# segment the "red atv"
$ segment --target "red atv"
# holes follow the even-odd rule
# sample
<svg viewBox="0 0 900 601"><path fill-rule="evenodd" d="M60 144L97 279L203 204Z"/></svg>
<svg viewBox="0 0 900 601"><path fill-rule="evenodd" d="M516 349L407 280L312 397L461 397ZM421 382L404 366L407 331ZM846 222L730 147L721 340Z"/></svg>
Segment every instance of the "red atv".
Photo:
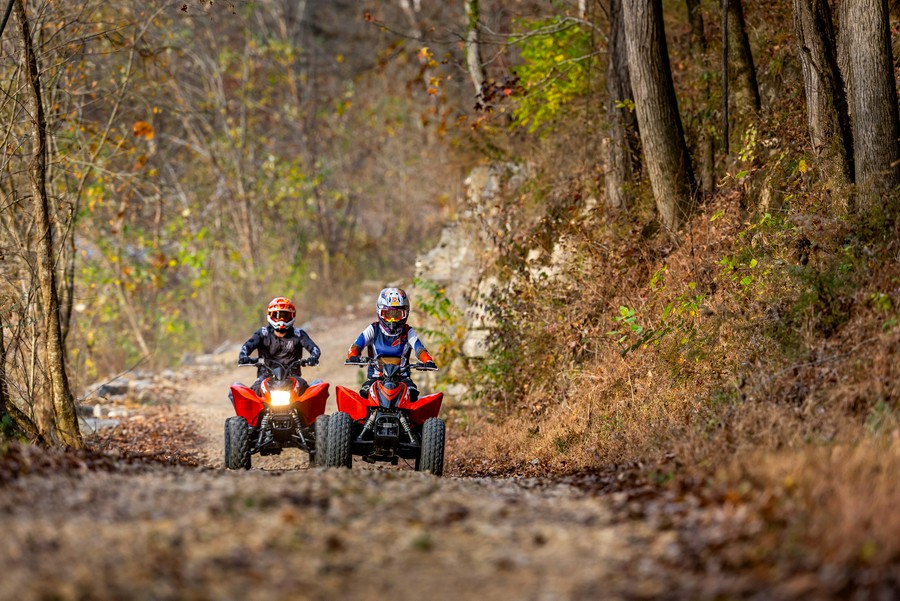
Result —
<svg viewBox="0 0 900 601"><path fill-rule="evenodd" d="M316 433L323 425L322 419L328 394L329 384L324 382L312 384L306 387L300 379L291 375L293 369L308 365L305 359L295 361L288 366L276 361L259 359L254 365L260 366L267 375L260 385L261 397L250 388L239 383L232 385L230 395L236 415L225 420L224 438L225 466L229 469L250 469L252 454L266 455L280 454L283 448L296 447L309 453L311 466L316 463Z"/></svg>
<svg viewBox="0 0 900 601"><path fill-rule="evenodd" d="M345 363L360 366L379 365L382 377L371 385L367 399L362 397L356 391L340 386L336 386L338 412L322 419L328 420L320 446L322 453L318 464L333 467L352 467L352 455L357 455L367 462L388 462L397 466L399 458L415 460L415 469L440 476L443 471L445 432L445 423L437 417L442 403L443 393L436 393L424 396L412 403L400 365L386 363L376 358L363 358L362 363ZM435 370L420 363L409 366L413 369L424 371Z"/></svg>

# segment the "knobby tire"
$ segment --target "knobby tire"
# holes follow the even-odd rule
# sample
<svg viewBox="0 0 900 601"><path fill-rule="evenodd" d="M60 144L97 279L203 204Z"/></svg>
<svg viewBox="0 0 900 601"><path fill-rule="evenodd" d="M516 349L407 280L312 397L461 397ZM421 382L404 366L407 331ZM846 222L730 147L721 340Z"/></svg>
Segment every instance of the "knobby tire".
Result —
<svg viewBox="0 0 900 601"><path fill-rule="evenodd" d="M325 456L327 445L327 440L329 415L321 415L316 418L314 425L315 437L315 459L313 463L314 466L325 466Z"/></svg>
<svg viewBox="0 0 900 601"><path fill-rule="evenodd" d="M249 427L247 421L242 417L238 416L234 416L227 419L225 423L225 465L227 469L250 469L251 465Z"/></svg>
<svg viewBox="0 0 900 601"><path fill-rule="evenodd" d="M327 467L352 467L352 456L350 450L352 428L353 422L349 415L343 412L338 412L330 416L327 429L324 464Z"/></svg>
<svg viewBox="0 0 900 601"><path fill-rule="evenodd" d="M442 476L443 472L445 437L445 424L440 418L429 418L424 422L422 433L420 456L416 464L416 469L419 471L430 473L436 476Z"/></svg>

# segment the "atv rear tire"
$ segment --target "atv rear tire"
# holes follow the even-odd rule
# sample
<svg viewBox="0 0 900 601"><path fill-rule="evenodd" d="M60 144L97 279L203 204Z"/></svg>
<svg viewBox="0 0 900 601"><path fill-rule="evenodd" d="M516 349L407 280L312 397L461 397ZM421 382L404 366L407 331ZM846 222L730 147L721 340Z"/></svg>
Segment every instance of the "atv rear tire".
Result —
<svg viewBox="0 0 900 601"><path fill-rule="evenodd" d="M310 463L314 466L322 466L325 464L324 460L328 429L329 415L319 415L314 422L315 446L314 461Z"/></svg>
<svg viewBox="0 0 900 601"><path fill-rule="evenodd" d="M247 421L243 417L237 416L229 417L225 422L224 444L225 452L225 467L228 469L250 469L251 463L249 428Z"/></svg>
<svg viewBox="0 0 900 601"><path fill-rule="evenodd" d="M326 438L324 449L323 466L328 467L352 467L352 457L350 449L353 422L349 415L343 412L338 412L331 415L328 421Z"/></svg>
<svg viewBox="0 0 900 601"><path fill-rule="evenodd" d="M442 419L436 418L429 418L424 422L422 433L420 455L416 462L416 470L430 473L436 476L442 476L443 472L445 437L445 425Z"/></svg>

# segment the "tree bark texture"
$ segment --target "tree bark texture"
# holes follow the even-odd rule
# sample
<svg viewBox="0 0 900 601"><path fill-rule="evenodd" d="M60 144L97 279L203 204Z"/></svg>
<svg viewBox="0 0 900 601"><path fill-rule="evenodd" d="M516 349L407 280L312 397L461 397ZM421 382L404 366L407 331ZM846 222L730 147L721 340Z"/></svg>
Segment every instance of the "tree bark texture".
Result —
<svg viewBox="0 0 900 601"><path fill-rule="evenodd" d="M609 7L610 32L608 46L607 89L607 113L610 128L607 149L605 182L608 202L613 208L626 209L629 205L629 185L634 183L640 170L640 142L637 119L634 111L622 103L627 100L633 102L634 98L631 85L621 0L611 0Z"/></svg>
<svg viewBox="0 0 900 601"><path fill-rule="evenodd" d="M755 65L752 54L744 17L742 0L728 0L727 5L728 49L729 72L732 78L735 112L740 126L739 131L743 130L749 120L753 120L760 109L760 98Z"/></svg>
<svg viewBox="0 0 900 601"><path fill-rule="evenodd" d="M696 52L706 52L706 40L704 30L704 25L702 13L700 9L700 0L686 0L686 4L690 28L690 39L691 47Z"/></svg>
<svg viewBox="0 0 900 601"><path fill-rule="evenodd" d="M32 158L29 170L39 238L37 250L38 277L44 316L43 328L44 354L48 394L38 398L38 428L43 439L51 444L59 444L79 448L83 445L76 414L74 401L67 378L65 360L65 351L62 338L54 259L52 228L49 210L49 200L46 188L46 124L42 102L40 84L40 75L25 9L25 0L16 0L15 10L23 42L25 75L32 122Z"/></svg>
<svg viewBox="0 0 900 601"><path fill-rule="evenodd" d="M812 148L820 162L822 174L836 193L835 197L842 206L832 208L838 212L844 212L847 188L853 181L853 145L850 121L842 76L838 65L836 39L828 0L793 0L794 29L802 68L806 93L808 126Z"/></svg>
<svg viewBox="0 0 900 601"><path fill-rule="evenodd" d="M470 77L475 88L476 102L481 102L486 77L481 55L480 36L480 9L479 0L465 0L465 8L467 20L466 39L465 43L467 64Z"/></svg>
<svg viewBox="0 0 900 601"><path fill-rule="evenodd" d="M705 194L713 194L715 187L715 131L712 118L705 110L701 119L701 133L699 139L699 178L701 190ZM708 74L710 70L709 57L707 56L708 46L700 0L685 0L690 24L691 56L702 63L704 71ZM712 107L711 95L711 77L703 77L703 94L705 107Z"/></svg>
<svg viewBox="0 0 900 601"><path fill-rule="evenodd" d="M9 402L8 398L6 369L7 361L7 355L5 342L6 328L5 317L1 308L0 311L0 440L3 440L4 429L1 422L8 417L7 405Z"/></svg>
<svg viewBox="0 0 900 601"><path fill-rule="evenodd" d="M721 79L722 83L722 126L723 148L726 159L730 153L730 127L729 102L730 98L729 89L730 72L729 67L729 56L728 52L729 44L728 11L729 0L723 0L722 21L721 27L722 37L722 75Z"/></svg>
<svg viewBox="0 0 900 601"><path fill-rule="evenodd" d="M848 67L852 91L852 120L855 178L860 194L858 198L861 210L866 211L876 202L878 194L900 184L900 141L900 125L890 40L887 0L845 0L841 16L841 25L848 55Z"/></svg>
<svg viewBox="0 0 900 601"><path fill-rule="evenodd" d="M678 109L669 61L662 14L661 0L630 0L623 3L629 67L634 94L644 159L650 179L660 220L671 236L675 239L677 229L690 212L697 193L697 187Z"/></svg>

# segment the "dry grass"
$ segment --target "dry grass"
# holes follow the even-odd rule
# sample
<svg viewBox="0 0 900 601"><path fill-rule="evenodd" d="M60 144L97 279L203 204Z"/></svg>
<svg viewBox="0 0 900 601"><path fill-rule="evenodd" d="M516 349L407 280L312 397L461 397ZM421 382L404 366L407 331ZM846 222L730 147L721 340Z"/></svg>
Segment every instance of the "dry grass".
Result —
<svg viewBox="0 0 900 601"><path fill-rule="evenodd" d="M900 493L900 431L895 430L891 435L864 439L854 444L838 444L826 447L808 447L797 450L772 453L759 451L738 462L729 475L728 481L752 481L771 512L769 519L785 524L784 543L795 548L784 548L780 552L788 554L801 548L814 549L821 563L884 565L900 560L900 514L895 510Z"/></svg>

